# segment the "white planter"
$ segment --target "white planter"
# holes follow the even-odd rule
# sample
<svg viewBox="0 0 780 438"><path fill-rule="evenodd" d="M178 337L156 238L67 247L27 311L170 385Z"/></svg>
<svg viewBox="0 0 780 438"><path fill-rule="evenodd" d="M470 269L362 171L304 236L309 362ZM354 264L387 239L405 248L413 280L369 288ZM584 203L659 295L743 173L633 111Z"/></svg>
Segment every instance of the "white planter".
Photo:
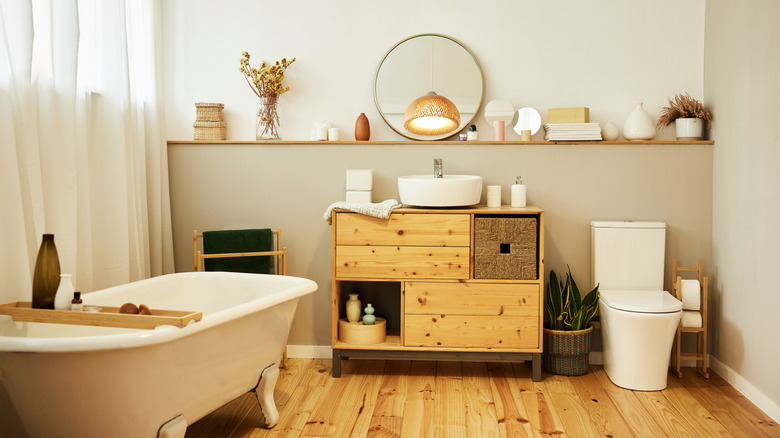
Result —
<svg viewBox="0 0 780 438"><path fill-rule="evenodd" d="M688 141L701 140L703 129L703 120L696 118L680 118L675 121L677 141Z"/></svg>

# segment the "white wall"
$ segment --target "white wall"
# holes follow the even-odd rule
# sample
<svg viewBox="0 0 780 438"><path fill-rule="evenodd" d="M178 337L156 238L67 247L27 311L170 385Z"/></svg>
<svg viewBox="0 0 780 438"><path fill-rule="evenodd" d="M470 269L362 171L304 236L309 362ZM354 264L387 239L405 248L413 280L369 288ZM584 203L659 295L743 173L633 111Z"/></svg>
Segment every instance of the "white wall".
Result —
<svg viewBox="0 0 780 438"><path fill-rule="evenodd" d="M365 112L371 123L372 140L404 140L383 123L374 106L372 88L375 71L384 54L400 40L417 33L441 33L459 40L474 53L483 69L486 88L485 103L497 98L509 99L516 107L537 107L545 121L547 107L589 106L593 122L611 121L620 128L628 114L640 100L651 114L657 114L668 98L684 90L701 99L703 90L704 1L647 0L643 1L598 0L518 1L432 1L404 0L388 2L349 0L336 2L292 0L281 2L246 0L226 0L216 4L210 0L168 0L163 3L168 139L192 139L195 101L225 102L229 140L253 140L257 99L239 73L239 57L247 50L254 61L298 57L288 71L287 82L293 89L280 98L284 138L308 141L313 122L327 118L342 129L349 140L358 114ZM480 111L477 117L478 130L489 136L490 130ZM674 139L669 128L661 133L660 138ZM520 138L510 129L506 140Z"/></svg>
<svg viewBox="0 0 780 438"><path fill-rule="evenodd" d="M715 117L712 136L717 142L714 150L713 209L713 257L716 270L713 295L713 356L758 389L753 398L767 397L775 408L761 407L778 419L780 415L780 379L776 376L780 362L776 325L780 299L777 280L774 276L780 263L780 183L780 135L776 125L780 115L780 81L777 74L780 69L780 28L776 25L780 14L780 3L770 0L754 0L747 2L717 0L706 2L705 92Z"/></svg>

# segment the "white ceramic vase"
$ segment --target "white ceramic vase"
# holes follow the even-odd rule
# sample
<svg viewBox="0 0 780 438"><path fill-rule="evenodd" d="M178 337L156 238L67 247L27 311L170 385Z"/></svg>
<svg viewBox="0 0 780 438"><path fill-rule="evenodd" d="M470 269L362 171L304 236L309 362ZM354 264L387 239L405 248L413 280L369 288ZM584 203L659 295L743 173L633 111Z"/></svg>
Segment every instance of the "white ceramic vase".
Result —
<svg viewBox="0 0 780 438"><path fill-rule="evenodd" d="M675 120L676 136L678 141L690 141L701 140L703 129L703 123L702 119L694 118L680 118Z"/></svg>
<svg viewBox="0 0 780 438"><path fill-rule="evenodd" d="M351 323L357 323L360 319L362 309L361 303L358 298L358 294L349 294L349 298L346 303L346 314L347 320Z"/></svg>
<svg viewBox="0 0 780 438"><path fill-rule="evenodd" d="M626 140L652 140L655 135L655 122L649 113L646 112L643 108L643 103L640 102L627 118L624 124L623 135Z"/></svg>
<svg viewBox="0 0 780 438"><path fill-rule="evenodd" d="M619 135L619 131L617 127L611 122L606 122L602 128L601 132L602 140L609 141L613 141L617 139Z"/></svg>
<svg viewBox="0 0 780 438"><path fill-rule="evenodd" d="M55 295L54 306L55 310L70 310L72 300L74 295L75 289L72 282L72 274L60 274L60 283Z"/></svg>

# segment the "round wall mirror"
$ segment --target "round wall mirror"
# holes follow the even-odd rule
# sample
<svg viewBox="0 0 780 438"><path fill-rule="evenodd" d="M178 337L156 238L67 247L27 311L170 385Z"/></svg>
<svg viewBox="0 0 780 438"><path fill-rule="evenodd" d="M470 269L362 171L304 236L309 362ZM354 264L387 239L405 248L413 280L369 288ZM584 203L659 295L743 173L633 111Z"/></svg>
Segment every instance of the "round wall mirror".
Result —
<svg viewBox="0 0 780 438"><path fill-rule="evenodd" d="M482 72L476 58L459 42L447 36L435 34L420 34L404 39L388 51L378 66L374 82L374 96L377 109L384 120L394 131L407 138L415 140L439 140L455 135L471 123L482 103L484 87ZM436 99L436 105L443 107L442 101L450 101L457 110L457 117L450 112L445 115L447 122L443 128L417 130L416 123L409 123L419 115L412 115L413 107L422 107L420 102L432 96Z"/></svg>

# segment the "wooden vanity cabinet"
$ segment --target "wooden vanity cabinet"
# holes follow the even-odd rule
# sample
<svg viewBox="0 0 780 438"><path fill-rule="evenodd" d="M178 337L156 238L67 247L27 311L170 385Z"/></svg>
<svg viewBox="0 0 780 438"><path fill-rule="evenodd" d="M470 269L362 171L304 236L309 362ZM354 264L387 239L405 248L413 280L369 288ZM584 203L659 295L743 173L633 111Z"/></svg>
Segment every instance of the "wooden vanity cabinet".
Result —
<svg viewBox="0 0 780 438"><path fill-rule="evenodd" d="M542 325L543 317L543 243L544 229L543 210L533 206L521 208L476 206L467 208L443 209L403 208L395 210L387 220L336 209L333 216L333 238L331 342L333 350L333 377L341 376L341 360L346 358L500 360L533 360L533 380L541 380ZM399 323L395 331L388 331L385 342L365 345L351 344L339 341L338 320L344 317L348 289L372 288L372 282L398 283L398 315L392 315ZM500 222L499 228L486 231L483 225L492 220Z"/></svg>

